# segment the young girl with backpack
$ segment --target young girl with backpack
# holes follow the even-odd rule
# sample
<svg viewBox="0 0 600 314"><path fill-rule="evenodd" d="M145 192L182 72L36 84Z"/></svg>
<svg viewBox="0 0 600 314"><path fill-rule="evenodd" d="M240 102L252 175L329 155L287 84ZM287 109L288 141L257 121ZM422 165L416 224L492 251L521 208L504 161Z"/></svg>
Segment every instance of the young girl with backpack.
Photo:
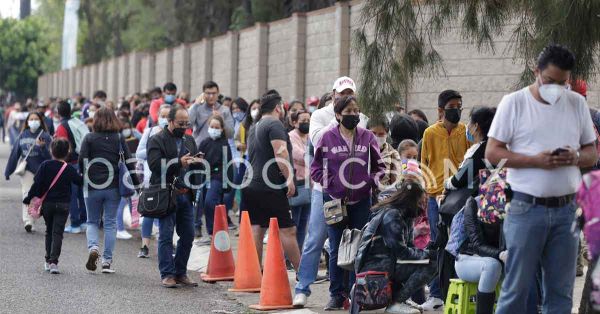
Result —
<svg viewBox="0 0 600 314"><path fill-rule="evenodd" d="M41 197L43 200L41 212L46 224L45 247L46 251L44 269L53 274L60 274L57 266L61 251L64 230L67 218L69 214L69 209L71 194L71 184L75 184L81 186L83 181L82 176L71 166L67 164L70 147L69 142L64 139L55 139L51 144L51 148L52 160L48 160L43 162L36 173L31 188L23 201L24 205L29 205L33 197Z"/></svg>

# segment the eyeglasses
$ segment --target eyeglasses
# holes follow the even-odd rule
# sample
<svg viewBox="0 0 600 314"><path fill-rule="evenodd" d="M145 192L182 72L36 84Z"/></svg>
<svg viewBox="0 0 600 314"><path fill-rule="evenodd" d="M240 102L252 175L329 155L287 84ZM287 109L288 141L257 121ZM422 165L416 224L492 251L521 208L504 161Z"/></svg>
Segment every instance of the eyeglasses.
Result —
<svg viewBox="0 0 600 314"><path fill-rule="evenodd" d="M180 127L185 127L189 128L191 125L192 124L188 121L174 121L174 124Z"/></svg>

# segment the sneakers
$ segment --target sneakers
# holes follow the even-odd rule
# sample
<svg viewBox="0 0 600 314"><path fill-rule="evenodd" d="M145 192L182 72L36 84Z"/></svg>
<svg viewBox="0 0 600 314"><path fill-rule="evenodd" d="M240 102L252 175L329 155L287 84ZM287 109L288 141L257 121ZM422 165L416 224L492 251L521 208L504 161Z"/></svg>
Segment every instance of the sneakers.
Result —
<svg viewBox="0 0 600 314"><path fill-rule="evenodd" d="M97 261L99 257L99 253L98 250L94 249L92 249L89 254L87 263L86 264L86 269L90 271L95 271L97 268Z"/></svg>
<svg viewBox="0 0 600 314"><path fill-rule="evenodd" d="M50 272L50 264L46 262L44 264L44 271L48 272L49 270Z"/></svg>
<svg viewBox="0 0 600 314"><path fill-rule="evenodd" d="M115 273L115 270L111 268L111 263L107 262L103 262L102 265L102 273L110 274Z"/></svg>
<svg viewBox="0 0 600 314"><path fill-rule="evenodd" d="M327 304L324 309L326 311L332 311L339 310L343 309L344 305L345 298L342 296L335 296L337 297L332 297Z"/></svg>
<svg viewBox="0 0 600 314"><path fill-rule="evenodd" d="M386 308L385 313L398 314L421 314L420 310L412 306L411 306L404 302L403 303L399 303L395 302L396 303L391 304Z"/></svg>
<svg viewBox="0 0 600 314"><path fill-rule="evenodd" d="M205 236L207 237L204 237L194 240L194 244L197 246L210 246L212 241L211 237Z"/></svg>
<svg viewBox="0 0 600 314"><path fill-rule="evenodd" d="M440 311L443 309L444 303L441 299L433 297L429 297L426 302L421 305L422 310L426 312L429 311Z"/></svg>
<svg viewBox="0 0 600 314"><path fill-rule="evenodd" d="M293 306L296 308L302 308L306 305L307 301L307 295L303 293L297 293L294 297L293 302Z"/></svg>
<svg viewBox="0 0 600 314"><path fill-rule="evenodd" d="M57 264L52 263L52 264L49 265L50 270L48 271L52 274L60 274L60 272L58 268Z"/></svg>
<svg viewBox="0 0 600 314"><path fill-rule="evenodd" d="M228 225L228 229L231 231L234 231L238 229L238 226L232 223Z"/></svg>
<svg viewBox="0 0 600 314"><path fill-rule="evenodd" d="M576 277L582 277L584 274L584 270L583 266L579 265L578 264L576 271Z"/></svg>
<svg viewBox="0 0 600 314"><path fill-rule="evenodd" d="M68 225L70 226L65 227L64 233L74 234L78 234L82 232L82 228L80 227L75 227Z"/></svg>
<svg viewBox="0 0 600 314"><path fill-rule="evenodd" d="M315 279L314 283L317 284L325 282L329 280L329 277L326 275L317 275L316 279Z"/></svg>
<svg viewBox="0 0 600 314"><path fill-rule="evenodd" d="M132 238L132 235L125 230L121 230L123 231L118 231L116 237L117 239L128 240Z"/></svg>
<svg viewBox="0 0 600 314"><path fill-rule="evenodd" d="M137 256L139 258L149 258L149 249L145 244L140 250Z"/></svg>
<svg viewBox="0 0 600 314"><path fill-rule="evenodd" d="M32 225L30 224L26 224L24 227L24 228L27 233L31 233L33 228L32 229Z"/></svg>

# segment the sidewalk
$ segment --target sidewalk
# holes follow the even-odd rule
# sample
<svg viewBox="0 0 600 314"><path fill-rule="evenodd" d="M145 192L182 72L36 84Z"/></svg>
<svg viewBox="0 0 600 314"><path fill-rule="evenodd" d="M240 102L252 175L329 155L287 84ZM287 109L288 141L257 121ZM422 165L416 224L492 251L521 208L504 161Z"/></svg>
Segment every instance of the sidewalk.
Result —
<svg viewBox="0 0 600 314"><path fill-rule="evenodd" d="M334 314L341 313L347 313L347 311L340 311L326 312L322 309L328 301L329 297L328 289L329 281L311 286L312 294L308 301L308 305L306 308L297 310L281 311L277 313L307 314L318 313L330 313ZM208 263L208 259L211 247L207 246L200 247L194 246L192 250L188 265L188 269L199 272L205 271ZM227 292L228 297L247 306L254 304L258 304L259 298L259 294L243 293L233 293ZM575 282L574 297L574 307L572 311L573 314L578 313L578 308L581 297L584 281L584 277L577 277ZM237 250L238 238L233 236L233 232L230 232L232 247L234 254L234 259L237 255ZM232 282L220 282L215 284L215 287L224 291L232 286ZM295 282L295 272L288 272L291 290L293 294ZM384 313L383 309L378 311L370 311L365 313ZM325 274L325 270L321 269L319 274ZM248 309L248 313L254 313L252 309ZM443 313L441 312L428 312L431 313ZM194 278L194 280L200 280L200 278Z"/></svg>

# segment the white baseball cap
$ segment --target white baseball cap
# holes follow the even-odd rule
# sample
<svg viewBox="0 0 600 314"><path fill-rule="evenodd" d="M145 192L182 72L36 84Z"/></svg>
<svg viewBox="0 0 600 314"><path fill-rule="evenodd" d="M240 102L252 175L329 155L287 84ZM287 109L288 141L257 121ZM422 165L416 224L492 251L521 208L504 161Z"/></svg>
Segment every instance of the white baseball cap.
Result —
<svg viewBox="0 0 600 314"><path fill-rule="evenodd" d="M350 89L354 92L356 92L356 87L355 83L350 77L344 76L343 77L339 77L334 83L333 87L333 91L340 92L341 92L347 89Z"/></svg>

